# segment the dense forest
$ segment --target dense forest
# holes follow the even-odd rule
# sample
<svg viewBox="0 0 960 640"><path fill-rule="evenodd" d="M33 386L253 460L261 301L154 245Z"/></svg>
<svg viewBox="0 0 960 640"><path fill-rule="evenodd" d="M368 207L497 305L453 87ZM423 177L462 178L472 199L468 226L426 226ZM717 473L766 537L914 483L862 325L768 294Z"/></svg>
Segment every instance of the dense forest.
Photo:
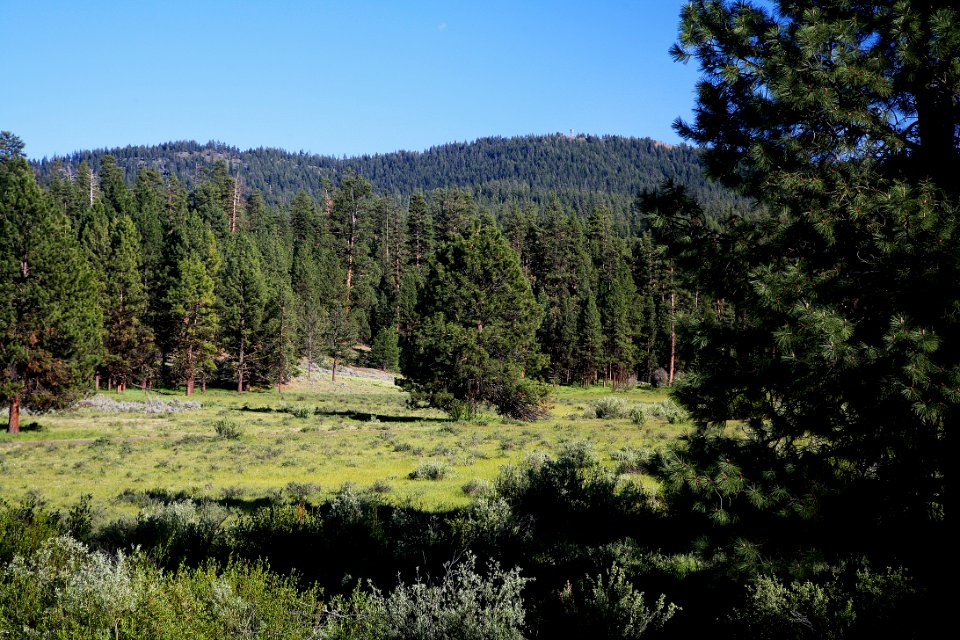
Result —
<svg viewBox="0 0 960 640"><path fill-rule="evenodd" d="M184 497L155 492L156 511L94 532L89 503L58 513L37 502L0 507L0 623L41 637L94 624L102 637L518 638L529 637L924 638L947 629L950 547L947 524L960 389L960 11L947 2L767 2L695 0L685 5L675 58L701 65L694 120L675 128L704 151L608 138L491 139L424 152L342 160L188 144L84 154L30 166L16 135L0 136L0 397L15 432L20 406L41 411L66 405L93 387L228 385L243 394L252 386L284 385L302 362L355 360L401 371L410 400L467 421L489 406L518 426L541 417L547 384L667 384L692 421L689 433L662 449L621 454L657 479L656 490L625 481L581 444L510 467L468 507L432 514L347 488L331 501L272 503L225 524ZM719 188L700 182L697 157Z"/></svg>
<svg viewBox="0 0 960 640"><path fill-rule="evenodd" d="M198 185L216 162L225 162L229 173L240 181L244 191L259 191L268 205L288 205L300 190L320 201L348 170L368 178L377 193L403 197L440 188L458 188L469 192L481 207L499 210L511 202L544 204L555 195L566 206L588 214L595 206L607 206L617 218L628 216L637 193L655 188L668 179L683 185L709 207L729 206L732 193L705 178L697 149L686 145L672 146L650 139L561 135L502 138L483 138L472 142L442 145L422 152L405 151L348 158L339 158L264 148L242 151L222 143L177 142L154 146L140 146L75 152L61 158L45 159L34 164L43 181L54 174L74 177L83 161L97 174L104 156L111 155L121 169L129 187L142 167L156 167L164 176L173 175L189 190Z"/></svg>
<svg viewBox="0 0 960 640"><path fill-rule="evenodd" d="M644 228L637 191L617 224L613 211L600 203L585 211L564 204L560 196L543 190L538 198L512 199L482 208L473 194L483 190L446 187L404 195L378 193L368 178L351 170L313 182L319 201L304 190L281 198L286 204L269 205L261 192L246 186L263 175L249 169L265 157L285 158L282 168L308 170L310 157L263 151L239 154L244 170L231 172L229 158L191 167L189 190L174 172L165 174L138 156L188 147L199 154L228 148L186 146L128 149L127 162L140 164L130 177L114 155L92 155L97 167L82 159L76 167L57 161L36 166L44 190L35 194L46 216L64 217L97 285L93 312L102 318L101 345L88 353L96 384L111 388L160 383L182 385L190 395L197 384L234 385L240 392L252 385L284 384L302 362L331 357L335 376L337 364L345 360L394 369L423 359L408 357L424 311L417 306L435 253L488 227L496 227L502 253L486 259L496 264L515 256L537 313L529 312L537 344L523 368L528 375L558 384L670 383L677 368L675 318L695 295L680 288L662 249ZM463 149L462 158L449 146L424 154L424 162L403 162L403 156L359 160L382 174L384 167L401 167L397 175L380 179L405 185L439 158L454 158L467 176L485 176L500 155L532 156L520 174L550 176L542 181L606 174L613 159L628 164L629 151L646 153L660 164L635 167L632 176L677 183L701 171L690 148L671 153L647 140L539 138L481 141ZM603 159L595 151L608 145L620 151ZM719 204L731 211L739 202L728 194ZM678 157L687 175L668 173ZM9 135L9 149L21 144Z"/></svg>

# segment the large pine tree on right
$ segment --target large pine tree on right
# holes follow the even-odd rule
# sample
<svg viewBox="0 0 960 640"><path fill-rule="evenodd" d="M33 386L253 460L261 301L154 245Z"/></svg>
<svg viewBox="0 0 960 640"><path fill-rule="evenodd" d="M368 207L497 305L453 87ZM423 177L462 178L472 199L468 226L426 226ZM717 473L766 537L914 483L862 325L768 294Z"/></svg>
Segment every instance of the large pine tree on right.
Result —
<svg viewBox="0 0 960 640"><path fill-rule="evenodd" d="M696 346L696 359L677 393L699 425L685 449L663 461L668 488L746 539L765 525L798 543L862 549L881 544L904 559L923 550L904 542L931 535L944 521L954 436L947 433L960 416L960 158L957 147L960 124L960 11L954 2L889 0L744 2L695 0L684 8L676 59L699 61L702 73L693 122L675 124L681 136L702 146L709 174L757 202L757 211L731 218L723 228L705 224L703 212L681 193L663 194L654 219L679 264L693 274L710 310L688 326L687 343ZM770 537L754 551L771 553Z"/></svg>

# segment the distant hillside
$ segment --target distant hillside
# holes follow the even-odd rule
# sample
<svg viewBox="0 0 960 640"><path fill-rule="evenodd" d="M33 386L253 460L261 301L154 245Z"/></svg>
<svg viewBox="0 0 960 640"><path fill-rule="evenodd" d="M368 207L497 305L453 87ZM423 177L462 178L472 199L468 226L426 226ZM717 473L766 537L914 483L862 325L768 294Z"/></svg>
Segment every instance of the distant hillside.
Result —
<svg viewBox="0 0 960 640"><path fill-rule="evenodd" d="M471 190L480 202L539 201L552 192L582 211L596 204L605 204L616 210L624 208L641 190L653 188L670 178L682 184L708 205L729 202L731 195L705 179L696 149L684 145L674 146L643 138L550 135L507 138L489 137L466 143L454 143L437 146L422 152L405 151L340 159L332 157L264 148L243 151L219 142L182 142L76 152L68 156L35 163L41 179L55 170L74 170L84 159L98 172L102 155L115 155L131 185L140 166L153 166L177 176L189 189L215 161L226 161L233 175L239 174L247 190L259 189L269 204L288 203L300 189L316 197L323 192L325 180L335 185L349 168L367 177L380 193L406 195L418 190L428 191L439 187L458 187Z"/></svg>

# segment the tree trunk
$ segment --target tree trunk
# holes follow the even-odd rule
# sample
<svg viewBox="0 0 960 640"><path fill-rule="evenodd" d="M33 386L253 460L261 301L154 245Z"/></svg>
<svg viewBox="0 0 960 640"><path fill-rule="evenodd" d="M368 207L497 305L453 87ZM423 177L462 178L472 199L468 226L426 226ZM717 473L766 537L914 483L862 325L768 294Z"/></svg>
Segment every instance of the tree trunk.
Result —
<svg viewBox="0 0 960 640"><path fill-rule="evenodd" d="M99 393L100 387L100 375L96 373L95 378L95 391Z"/></svg>
<svg viewBox="0 0 960 640"><path fill-rule="evenodd" d="M242 393L244 388L243 386L244 374L244 355L245 357L244 349L243 340L241 337L241 343L239 353L239 358L237 371L238 377L238 382L237 389L238 393Z"/></svg>
<svg viewBox="0 0 960 640"><path fill-rule="evenodd" d="M194 376L192 374L187 377L186 382L186 395L191 396L194 390L195 382Z"/></svg>
<svg viewBox="0 0 960 640"><path fill-rule="evenodd" d="M19 393L14 395L11 401L9 410L8 431L10 433L20 433L20 403L21 401Z"/></svg>
<svg viewBox="0 0 960 640"><path fill-rule="evenodd" d="M337 359L333 357L332 364L332 382L335 382L336 380L337 363Z"/></svg>
<svg viewBox="0 0 960 640"><path fill-rule="evenodd" d="M670 360L669 371L668 386L673 386L675 370L675 354L676 340L675 317L675 292L671 292L671 337Z"/></svg>

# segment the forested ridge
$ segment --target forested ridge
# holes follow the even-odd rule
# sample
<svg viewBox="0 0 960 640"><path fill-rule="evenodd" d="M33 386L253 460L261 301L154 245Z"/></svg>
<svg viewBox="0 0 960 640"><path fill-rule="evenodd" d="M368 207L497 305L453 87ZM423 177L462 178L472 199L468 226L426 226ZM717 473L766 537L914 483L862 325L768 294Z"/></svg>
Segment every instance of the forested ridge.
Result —
<svg viewBox="0 0 960 640"><path fill-rule="evenodd" d="M730 192L705 178L697 149L687 145L670 145L648 138L559 134L542 136L488 137L469 142L443 144L424 151L408 151L343 158L266 148L243 150L218 142L200 143L185 141L154 145L80 151L34 163L42 180L55 173L74 174L82 161L98 173L105 154L114 157L131 187L140 167L152 167L175 177L190 190L203 179L204 171L218 161L225 161L231 175L239 177L246 189L259 191L268 204L288 204L301 190L318 199L349 170L366 177L378 193L408 196L417 190L428 191L438 188L456 187L468 190L481 205L497 206L513 200L541 202L556 194L564 203L587 212L595 205L605 205L619 215L625 215L636 195L669 179L685 186L700 200L716 207L732 199Z"/></svg>

